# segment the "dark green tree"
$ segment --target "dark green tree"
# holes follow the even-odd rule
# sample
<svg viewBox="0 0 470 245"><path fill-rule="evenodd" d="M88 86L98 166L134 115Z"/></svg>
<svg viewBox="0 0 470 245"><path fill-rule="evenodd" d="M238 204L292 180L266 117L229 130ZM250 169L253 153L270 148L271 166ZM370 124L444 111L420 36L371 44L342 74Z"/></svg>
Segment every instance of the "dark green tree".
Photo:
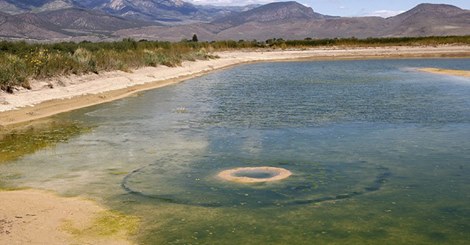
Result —
<svg viewBox="0 0 470 245"><path fill-rule="evenodd" d="M196 34L194 34L192 38L192 42L198 42L198 38Z"/></svg>

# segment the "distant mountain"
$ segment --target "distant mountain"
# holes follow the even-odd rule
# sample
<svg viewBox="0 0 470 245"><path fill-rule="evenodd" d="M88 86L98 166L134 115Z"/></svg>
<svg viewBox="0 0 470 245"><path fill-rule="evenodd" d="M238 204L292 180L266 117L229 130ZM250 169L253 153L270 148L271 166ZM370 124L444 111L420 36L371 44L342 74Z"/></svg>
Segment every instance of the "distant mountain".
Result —
<svg viewBox="0 0 470 245"><path fill-rule="evenodd" d="M178 24L204 22L208 22L213 20L233 13L237 13L257 7L259 5L250 5L238 7L210 6L199 6L179 0L100 0L96 1L92 0L86 0L79 3L85 7L103 11L110 14L142 20L163 22L169 24Z"/></svg>
<svg viewBox="0 0 470 245"><path fill-rule="evenodd" d="M0 11L9 13L14 14L29 12L36 12L54 10L75 7L76 3L72 0L0 0L0 6L9 6L9 8L5 10L2 7Z"/></svg>
<svg viewBox="0 0 470 245"><path fill-rule="evenodd" d="M159 28L133 29L120 30L114 34L123 37L127 36L139 38L177 41L184 37L189 38L193 33L197 33L200 40L221 40L228 39L237 40L241 39L250 40L254 39L263 40L274 38L292 39L317 38L353 37L361 38L379 37L460 35L470 35L470 12L451 5L431 4L421 4L410 10L397 16L388 18L374 17L340 17L326 16L315 12L310 8L295 2L281 2L264 5L244 12L231 14L225 17L214 20L210 24L184 25L176 27ZM165 33L173 33L168 35Z"/></svg>
<svg viewBox="0 0 470 245"><path fill-rule="evenodd" d="M289 20L306 20L323 19L327 17L325 16L314 12L312 8L302 5L296 2L277 2L268 4L246 11L239 13L234 13L225 17L218 19L214 20L213 23L218 24L227 24L233 26L241 25L248 22L269 22Z"/></svg>
<svg viewBox="0 0 470 245"><path fill-rule="evenodd" d="M41 12L36 14L41 20L49 22L56 26L60 27L63 30L74 32L87 32L92 33L96 32L101 33L110 33L122 29L146 26L156 24L147 22L135 20L131 20L120 17L104 14L98 11L74 8L64 9Z"/></svg>
<svg viewBox="0 0 470 245"><path fill-rule="evenodd" d="M218 32L218 39L237 39L244 35L256 39L279 37L286 39L302 39L306 37L319 38L350 37L366 38L371 37L429 36L460 35L470 35L470 12L451 5L439 4L421 4L406 12L396 16L385 19L380 17L358 17L352 18L327 16L315 13L307 8L291 2L284 3L270 4L255 9L214 21L213 24L226 26L227 18L235 21L230 22L237 24ZM263 14L259 14L260 18L255 14L251 15L250 13L263 13L268 12L268 21L263 21ZM297 14L288 15L285 9L292 11ZM279 16L275 13L285 13ZM246 18L246 16L253 16L253 18Z"/></svg>
<svg viewBox="0 0 470 245"><path fill-rule="evenodd" d="M470 11L461 9L452 5L440 4L421 4L408 11L393 17L387 18L388 27L382 35L393 36L414 36L445 35L457 35L470 34Z"/></svg>
<svg viewBox="0 0 470 245"><path fill-rule="evenodd" d="M190 3L179 0L0 0L0 11L11 14L16 14L28 12L40 12L73 8L79 8L100 11L109 15L113 15L133 19L147 21L155 21L173 24L179 24L201 22L208 22L226 15L247 10L255 7L258 5L252 5L241 7L196 6Z"/></svg>
<svg viewBox="0 0 470 245"><path fill-rule="evenodd" d="M70 35L62 32L58 27L51 24L43 21L35 15L30 13L24 14L20 16L15 16L0 12L0 37L8 39L26 39L49 40L62 40L67 39Z"/></svg>
<svg viewBox="0 0 470 245"><path fill-rule="evenodd" d="M80 3L85 6L96 10L100 10L107 13L124 17L143 20L152 21L158 20L159 21L184 21L185 18L189 16L193 16L199 11L194 5L178 0L108 0L106 1L84 1Z"/></svg>
<svg viewBox="0 0 470 245"><path fill-rule="evenodd" d="M12 14L16 14L21 13L28 11L28 10L22 8L13 3L7 1L1 0L0 1L0 11L4 13Z"/></svg>
<svg viewBox="0 0 470 245"><path fill-rule="evenodd" d="M11 15L0 12L0 37L12 39L60 40L70 40L75 37L84 36L83 38L78 38L78 40L86 39L107 38L115 31L122 29L140 27L144 26L155 25L155 23L150 23L142 21L130 20L120 17L108 15L98 11L72 8L67 9L63 9L36 13L28 12L15 15Z"/></svg>
<svg viewBox="0 0 470 245"><path fill-rule="evenodd" d="M240 40L264 40L272 38L294 39L317 38L353 37L361 38L376 37L423 36L470 35L470 11L450 5L440 4L421 4L408 11L396 16L387 18L375 17L340 17L328 16L317 13L311 8L295 2L279 2L258 6L254 5L242 7L197 6L178 0L31 0L0 0L1 11L6 12L0 15L0 38L29 38L43 40L56 39L67 40L101 39L111 40L129 37L137 39L162 40L177 41L190 38L196 33L200 40L221 40L225 39Z"/></svg>

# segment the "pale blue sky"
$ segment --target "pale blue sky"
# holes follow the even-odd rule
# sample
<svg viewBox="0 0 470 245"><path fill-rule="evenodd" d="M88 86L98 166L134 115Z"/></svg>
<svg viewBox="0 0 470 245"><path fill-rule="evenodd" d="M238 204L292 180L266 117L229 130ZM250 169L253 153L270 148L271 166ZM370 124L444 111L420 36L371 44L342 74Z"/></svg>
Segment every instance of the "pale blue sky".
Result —
<svg viewBox="0 0 470 245"><path fill-rule="evenodd" d="M450 4L465 9L470 9L470 0L440 0L442 1L424 0L418 1L412 0L297 0L298 2L313 8L315 12L328 15L349 16L359 16L376 15L386 17L408 10L419 4L424 2L429 3L441 3ZM264 4L265 3L273 2L276 0L187 0L190 2L197 4L231 5L238 5L236 6L258 3Z"/></svg>

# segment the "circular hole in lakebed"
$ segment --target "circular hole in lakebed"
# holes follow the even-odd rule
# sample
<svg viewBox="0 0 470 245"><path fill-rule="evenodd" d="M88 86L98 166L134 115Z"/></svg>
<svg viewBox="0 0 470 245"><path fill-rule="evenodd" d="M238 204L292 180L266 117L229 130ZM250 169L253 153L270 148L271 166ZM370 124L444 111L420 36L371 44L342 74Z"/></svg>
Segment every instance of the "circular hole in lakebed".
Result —
<svg viewBox="0 0 470 245"><path fill-rule="evenodd" d="M267 182L283 180L293 174L288 170L283 168L271 167L264 166L262 167L246 167L230 169L219 172L217 176L224 180L241 183L252 183Z"/></svg>
<svg viewBox="0 0 470 245"><path fill-rule="evenodd" d="M380 190L387 181L391 174L388 169L369 162L330 162L322 163L297 161L292 163L271 161L269 162L283 167L271 167L267 165L255 167L238 167L254 163L249 161L228 162L224 159L216 158L195 163L197 167L187 168L173 168L173 160L162 161L134 170L123 178L121 186L130 194L152 199L158 202L167 202L190 205L214 207L233 207L238 206L251 207L298 205L345 199ZM213 168L221 162L225 162L225 168L219 169Z"/></svg>

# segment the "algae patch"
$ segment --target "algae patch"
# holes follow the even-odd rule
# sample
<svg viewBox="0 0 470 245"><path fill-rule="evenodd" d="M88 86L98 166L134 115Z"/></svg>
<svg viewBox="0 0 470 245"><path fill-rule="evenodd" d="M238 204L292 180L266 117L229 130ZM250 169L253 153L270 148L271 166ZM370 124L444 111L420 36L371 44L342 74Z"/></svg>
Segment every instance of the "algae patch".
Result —
<svg viewBox="0 0 470 245"><path fill-rule="evenodd" d="M140 221L138 217L126 215L116 211L102 211L95 216L92 221L85 224L81 223L74 223L70 220L65 220L62 226L62 229L72 235L78 240L87 240L91 239L96 240L96 238L109 239L122 239L126 240L137 233L139 227Z"/></svg>
<svg viewBox="0 0 470 245"><path fill-rule="evenodd" d="M71 138L90 131L91 127L86 127L78 123L72 122L56 122L38 127L31 126L25 129L15 130L0 134L0 163L2 163L15 160L25 155L33 153L41 149L54 146L62 142L66 142Z"/></svg>

